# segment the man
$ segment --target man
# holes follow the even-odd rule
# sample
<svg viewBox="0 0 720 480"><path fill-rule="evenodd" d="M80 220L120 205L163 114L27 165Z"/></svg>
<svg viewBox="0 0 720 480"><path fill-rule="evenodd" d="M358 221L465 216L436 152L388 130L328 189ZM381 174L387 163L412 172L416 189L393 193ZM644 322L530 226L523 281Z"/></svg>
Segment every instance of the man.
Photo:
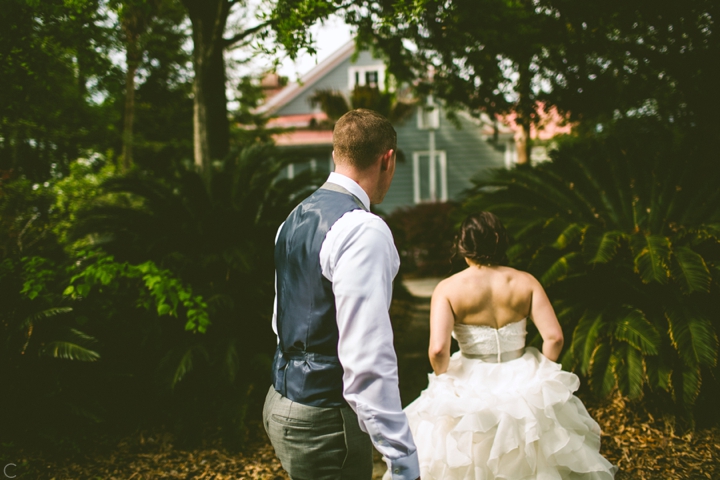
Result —
<svg viewBox="0 0 720 480"><path fill-rule="evenodd" d="M389 315L393 279L399 267L399 258L389 229L384 221L369 211L370 203L380 204L391 185L396 163L396 133L388 120L374 111L359 109L347 113L336 122L333 134L333 158L336 168L325 184L297 207L279 229L275 246L276 292L273 328L278 337L278 346L273 365L273 384L268 392L263 413L265 427L281 463L293 480L370 480L372 472L372 444L384 456L394 480L413 480L419 477L418 458L406 417L401 408L398 386L397 364Z"/></svg>

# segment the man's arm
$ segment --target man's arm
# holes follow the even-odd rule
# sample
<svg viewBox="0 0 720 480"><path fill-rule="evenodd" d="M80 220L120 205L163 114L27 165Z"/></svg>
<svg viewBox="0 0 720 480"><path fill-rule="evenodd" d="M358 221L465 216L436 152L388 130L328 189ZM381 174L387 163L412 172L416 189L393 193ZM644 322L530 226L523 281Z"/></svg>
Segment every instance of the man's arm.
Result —
<svg viewBox="0 0 720 480"><path fill-rule="evenodd" d="M274 286L275 290L275 294L273 306L273 310L272 319L271 323L273 331L277 337L278 335L277 321L277 271L273 274L275 275ZM275 244L276 244L280 234L285 222L283 222L279 227L276 233L275 240ZM277 342L279 345L279 336L277 338Z"/></svg>
<svg viewBox="0 0 720 480"><path fill-rule="evenodd" d="M388 311L392 293L392 282L400 264L389 228L380 218L365 212L356 211L347 214L336 223L328 234L320 256L324 275L332 281L336 305L339 334L338 355L344 370L344 397L357 414L361 428L368 433L375 447L388 460L393 480L415 479L419 477L419 467L416 449L405 414L402 410L398 386L397 360L393 345L393 335Z"/></svg>

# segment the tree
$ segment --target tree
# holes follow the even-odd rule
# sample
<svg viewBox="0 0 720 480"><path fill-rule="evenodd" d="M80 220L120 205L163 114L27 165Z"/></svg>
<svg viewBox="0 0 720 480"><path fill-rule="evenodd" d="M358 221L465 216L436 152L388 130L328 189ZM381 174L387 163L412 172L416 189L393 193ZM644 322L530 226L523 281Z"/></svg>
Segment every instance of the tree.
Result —
<svg viewBox="0 0 720 480"><path fill-rule="evenodd" d="M714 27L718 15L717 3L712 0L695 0L658 4L641 0L578 3L571 0L451 0L354 1L343 3L327 0L280 0L273 13L279 41L290 51L297 51L313 44L307 27L336 11L345 16L346 21L358 28L357 40L360 46L371 46L385 56L389 70L402 81L418 80L416 87L420 93L431 91L450 106L461 106L476 114L483 111L491 115L514 111L528 139L530 123L538 121L537 102L556 107L572 121L585 120L593 124L608 121L617 116L652 114L671 122L681 122L690 128L702 127L704 137L717 138L720 122L716 113L720 108L720 95L713 86L720 82L720 70L714 67L720 59L720 41Z"/></svg>
<svg viewBox="0 0 720 480"><path fill-rule="evenodd" d="M203 171L205 180L209 184L211 176L211 161L224 159L229 151L230 139L226 91L226 77L224 53L226 49L241 42L246 43L256 34L261 32L270 25L268 21L243 29L229 38L224 37L228 16L235 5L246 5L240 0L182 0L192 23L193 33L193 55L194 81L193 85L194 117L194 157L196 167Z"/></svg>
<svg viewBox="0 0 720 480"><path fill-rule="evenodd" d="M0 11L0 128L0 169L14 171L38 182L44 182L54 174L58 175L67 173L70 163L79 156L81 151L106 140L106 127L110 122L103 107L92 101L92 96L103 91L105 84L112 83L118 71L111 63L107 54L112 41L112 32L106 25L106 19L94 0L67 2L57 0L30 2L13 0L5 3Z"/></svg>
<svg viewBox="0 0 720 480"><path fill-rule="evenodd" d="M135 109L135 77L139 66L142 60L143 50L141 43L141 37L145 34L152 23L160 5L160 0L114 0L113 5L118 15L126 48L125 102L124 115L122 158L122 164L125 171L129 170L133 163L133 129Z"/></svg>
<svg viewBox="0 0 720 480"><path fill-rule="evenodd" d="M191 55L182 48L187 41L189 30L186 24L187 17L183 6L173 1L165 1L143 40L144 53L141 68L143 82L136 88L135 99L135 115L133 137L133 160L139 168L150 170L159 175L172 175L176 170L179 163L192 161L193 149L193 117L192 80L187 73L191 66Z"/></svg>
<svg viewBox="0 0 720 480"><path fill-rule="evenodd" d="M646 388L671 393L680 411L689 418L702 391L709 395L716 389L719 323L715 314L720 305L720 194L717 189L720 167L701 168L706 153L690 139L653 121L633 119L620 122L601 133L565 140L550 162L531 168L497 171L491 180L477 183L477 188L464 204L467 211L491 210L504 220L515 242L508 253L512 265L535 274L547 289L568 339L561 363L587 376L592 390L604 396L616 387L631 398L641 398ZM708 396L708 405L717 401Z"/></svg>
<svg viewBox="0 0 720 480"><path fill-rule="evenodd" d="M349 102L341 92L330 89L323 89L315 91L309 100L313 107L319 106L332 122L336 122L340 117L352 109L363 108L373 110L383 115L392 122L401 122L407 119L415 110L415 102L399 100L396 93L380 91L377 87L357 85L351 93Z"/></svg>

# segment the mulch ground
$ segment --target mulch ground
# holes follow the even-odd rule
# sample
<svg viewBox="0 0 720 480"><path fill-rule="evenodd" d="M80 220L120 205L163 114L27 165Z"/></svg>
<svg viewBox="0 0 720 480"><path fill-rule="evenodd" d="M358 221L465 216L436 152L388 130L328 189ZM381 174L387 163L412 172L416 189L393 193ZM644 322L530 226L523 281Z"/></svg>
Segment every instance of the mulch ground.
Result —
<svg viewBox="0 0 720 480"><path fill-rule="evenodd" d="M10 474L16 474L18 479L83 479L102 480L197 479L216 480L237 479L288 480L270 446L261 434L247 446L244 453L231 453L218 444L209 444L190 450L176 448L172 434L142 432L123 439L113 450L71 459L51 459L38 452L17 451L17 467L11 467ZM617 480L675 480L720 479L720 428L706 429L684 434L675 433L671 420L654 417L617 397L602 406L589 406L590 413L600 424L603 431L602 454L621 469ZM384 469L377 457L374 478L380 478Z"/></svg>
<svg viewBox="0 0 720 480"><path fill-rule="evenodd" d="M629 404L617 395L611 402L587 409L602 428L602 454L620 469L617 479L622 480L636 479L641 480L675 480L720 479L720 428L703 429L682 434L676 432L672 417L658 418L635 405Z"/></svg>
<svg viewBox="0 0 720 480"><path fill-rule="evenodd" d="M223 448L220 442L206 442L203 446L189 450L175 447L172 434L160 432L141 432L119 441L115 449L69 459L54 459L44 456L39 452L20 451L14 466L9 473L17 475L17 479L60 480L72 479L105 480L148 480L152 479L237 480L246 479L289 480L268 442L260 437L249 444L243 453L235 453Z"/></svg>
<svg viewBox="0 0 720 480"><path fill-rule="evenodd" d="M233 453L224 448L219 440L204 442L201 447L190 449L179 448L173 436L165 432L138 432L112 445L84 455L60 459L48 456L45 452L17 450L13 452L0 451L0 459L12 458L17 467L12 467L9 473L17 475L16 479L61 480L71 479L106 480L197 479L216 480L237 479L288 480L260 425L251 427L251 439L242 453ZM584 401L592 417L598 421L602 430L601 453L612 463L620 468L616 480L679 480L720 479L720 428L705 429L687 433L677 431L671 418L654 417L639 403L629 404L618 396L597 405L583 396ZM415 304L411 302L404 306L406 316L411 316L401 333L396 338L399 362L401 395L406 404L427 386L427 373L430 367L427 358L429 300ZM376 454L373 480L381 479L384 469L380 456Z"/></svg>

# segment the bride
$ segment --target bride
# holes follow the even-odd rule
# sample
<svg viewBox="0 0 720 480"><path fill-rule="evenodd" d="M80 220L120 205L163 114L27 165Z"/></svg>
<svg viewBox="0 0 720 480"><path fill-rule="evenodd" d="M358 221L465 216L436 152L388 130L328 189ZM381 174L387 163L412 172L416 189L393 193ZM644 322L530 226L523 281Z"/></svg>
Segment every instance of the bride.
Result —
<svg viewBox="0 0 720 480"><path fill-rule="evenodd" d="M547 296L539 282L530 274L503 266L508 240L500 220L489 211L467 216L458 235L456 249L465 258L468 268L442 281L434 291L431 303L429 357L435 374L429 374L429 386L405 410L417 446L423 480L437 479L468 480L513 479L612 479L617 469L599 454L600 430L579 399L572 394L579 386L578 376L562 370L556 362L563 346L563 333ZM525 347L526 324L529 319L534 322L543 339L542 353L532 347ZM450 356L451 334L458 342L460 351Z"/></svg>

